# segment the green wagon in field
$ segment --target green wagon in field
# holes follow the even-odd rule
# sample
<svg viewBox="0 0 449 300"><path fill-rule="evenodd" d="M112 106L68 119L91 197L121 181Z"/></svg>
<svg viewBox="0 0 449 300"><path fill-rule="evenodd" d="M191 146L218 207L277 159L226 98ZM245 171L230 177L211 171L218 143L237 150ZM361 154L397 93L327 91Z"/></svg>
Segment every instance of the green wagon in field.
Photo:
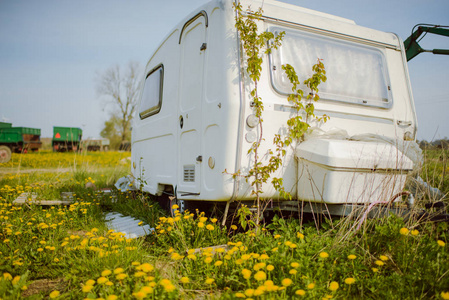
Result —
<svg viewBox="0 0 449 300"><path fill-rule="evenodd" d="M54 126L53 129L52 147L53 151L57 152L76 151L80 149L80 145L82 137L82 131L80 128L70 127L60 127Z"/></svg>
<svg viewBox="0 0 449 300"><path fill-rule="evenodd" d="M4 163L10 160L12 152L20 153L24 152L25 153L29 151L37 151L42 145L40 139L41 131L40 129L23 127L13 127L11 123L0 122L0 163Z"/></svg>

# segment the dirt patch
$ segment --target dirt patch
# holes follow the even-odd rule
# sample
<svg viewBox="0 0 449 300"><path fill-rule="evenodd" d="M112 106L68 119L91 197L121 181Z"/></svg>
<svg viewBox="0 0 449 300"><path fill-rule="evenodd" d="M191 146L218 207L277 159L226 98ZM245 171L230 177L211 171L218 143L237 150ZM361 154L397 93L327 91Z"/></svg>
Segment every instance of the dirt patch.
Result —
<svg viewBox="0 0 449 300"><path fill-rule="evenodd" d="M27 297L38 294L49 294L50 292L55 290L62 291L66 288L65 287L64 279L60 278L58 279L42 279L36 280L32 282L28 285L26 290L22 292L21 296L23 297Z"/></svg>

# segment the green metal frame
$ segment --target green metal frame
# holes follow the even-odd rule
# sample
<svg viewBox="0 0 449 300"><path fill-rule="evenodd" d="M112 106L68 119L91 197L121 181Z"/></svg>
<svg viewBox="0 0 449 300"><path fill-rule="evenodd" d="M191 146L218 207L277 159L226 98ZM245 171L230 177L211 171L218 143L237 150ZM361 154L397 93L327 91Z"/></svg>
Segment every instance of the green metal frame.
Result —
<svg viewBox="0 0 449 300"><path fill-rule="evenodd" d="M449 26L434 25L426 24L417 24L414 28L411 36L407 38L404 42L405 49L406 53L407 61L409 61L416 56L421 53L426 52L431 52L435 54L449 55L449 50L445 49L440 49L426 50L421 47L418 43L418 39L424 32L425 34L430 33L449 37ZM418 28L415 30L416 26Z"/></svg>

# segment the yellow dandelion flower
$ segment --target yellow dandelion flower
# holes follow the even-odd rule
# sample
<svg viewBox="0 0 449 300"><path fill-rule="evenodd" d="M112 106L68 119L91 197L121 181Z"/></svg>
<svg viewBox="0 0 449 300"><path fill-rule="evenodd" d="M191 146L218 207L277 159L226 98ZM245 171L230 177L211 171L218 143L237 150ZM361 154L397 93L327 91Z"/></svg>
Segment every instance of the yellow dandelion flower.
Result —
<svg viewBox="0 0 449 300"><path fill-rule="evenodd" d="M297 238L304 239L304 235L302 233L298 232L297 233Z"/></svg>
<svg viewBox="0 0 449 300"><path fill-rule="evenodd" d="M244 290L246 291L244 292L247 297L252 297L254 294L254 289L246 289L248 290Z"/></svg>
<svg viewBox="0 0 449 300"><path fill-rule="evenodd" d="M411 233L411 234L415 236L419 235L419 231L415 229L416 230L412 230Z"/></svg>
<svg viewBox="0 0 449 300"><path fill-rule="evenodd" d="M102 270L101 276L105 277L111 274L112 272L112 271L107 269L103 271Z"/></svg>
<svg viewBox="0 0 449 300"><path fill-rule="evenodd" d="M339 284L337 282L333 281L332 281L329 286L329 290L334 291L338 290L339 286Z"/></svg>
<svg viewBox="0 0 449 300"><path fill-rule="evenodd" d="M346 278L344 282L349 285L353 284L354 282L355 284L355 279L353 278Z"/></svg>
<svg viewBox="0 0 449 300"><path fill-rule="evenodd" d="M218 266L217 267L222 265L224 263L221 261L216 261L214 264L214 266Z"/></svg>
<svg viewBox="0 0 449 300"><path fill-rule="evenodd" d="M269 259L269 256L266 254L262 254L261 256L260 254L259 260L265 260Z"/></svg>
<svg viewBox="0 0 449 300"><path fill-rule="evenodd" d="M284 278L281 282L281 283L284 287L288 287L289 286L293 283L291 279L287 278Z"/></svg>
<svg viewBox="0 0 449 300"><path fill-rule="evenodd" d="M56 290L55 290L53 291L49 294L49 297L52 299L54 299L60 296L60 292Z"/></svg>
<svg viewBox="0 0 449 300"><path fill-rule="evenodd" d="M186 284L190 282L190 279L187 277L181 277L181 280L180 278L181 283Z"/></svg>
<svg viewBox="0 0 449 300"><path fill-rule="evenodd" d="M438 240L437 242L439 246L444 247L445 246L445 242L441 240Z"/></svg>
<svg viewBox="0 0 449 300"><path fill-rule="evenodd" d="M307 288L310 289L314 289L315 287L315 283L311 283L307 285Z"/></svg>
<svg viewBox="0 0 449 300"><path fill-rule="evenodd" d="M200 228L204 228L204 226L205 226L203 222L200 222L196 225Z"/></svg>
<svg viewBox="0 0 449 300"><path fill-rule="evenodd" d="M106 298L106 300L117 300L118 298L118 296L114 295L108 295Z"/></svg>
<svg viewBox="0 0 449 300"><path fill-rule="evenodd" d="M400 232L401 235L408 235L409 233L409 229L408 229L404 227L402 228L401 228L399 232Z"/></svg>
<svg viewBox="0 0 449 300"><path fill-rule="evenodd" d="M246 298L246 295L244 293L238 292L235 294L235 297L240 298Z"/></svg>
<svg viewBox="0 0 449 300"><path fill-rule="evenodd" d="M231 225L231 229L233 230L237 230L237 226L235 225Z"/></svg>
<svg viewBox="0 0 449 300"><path fill-rule="evenodd" d="M119 274L124 272L124 269L122 268L117 268L114 270L114 274Z"/></svg>
<svg viewBox="0 0 449 300"><path fill-rule="evenodd" d="M109 281L107 278L102 276L103 277L99 277L97 280L98 285L99 284L103 284Z"/></svg>
<svg viewBox="0 0 449 300"><path fill-rule="evenodd" d="M118 280L122 280L128 277L128 275L124 273L121 273L117 275L116 278Z"/></svg>
<svg viewBox="0 0 449 300"><path fill-rule="evenodd" d="M82 291L85 293L89 293L93 288L93 286L91 285L85 285L82 287Z"/></svg>
<svg viewBox="0 0 449 300"><path fill-rule="evenodd" d="M329 255L327 252L320 252L319 256L322 258L326 258L330 256Z"/></svg>
<svg viewBox="0 0 449 300"><path fill-rule="evenodd" d="M172 252L171 258L174 260L180 260L184 258L185 257L175 252L173 254Z"/></svg>
<svg viewBox="0 0 449 300"><path fill-rule="evenodd" d="M147 294L141 291L137 292L131 294L137 299L140 300L144 299L147 295Z"/></svg>
<svg viewBox="0 0 449 300"><path fill-rule="evenodd" d="M300 264L296 262L293 262L289 265L294 268L297 268L301 265Z"/></svg>
<svg viewBox="0 0 449 300"><path fill-rule="evenodd" d="M372 270L375 274L376 273L380 270L377 268L372 268Z"/></svg>
<svg viewBox="0 0 449 300"><path fill-rule="evenodd" d="M384 264L384 262L380 260L376 260L375 263L375 264L379 266L383 266Z"/></svg>
<svg viewBox="0 0 449 300"><path fill-rule="evenodd" d="M261 280L265 281L267 277L266 273L262 271L258 271L254 276L254 280L255 279L258 281L263 281Z"/></svg>
<svg viewBox="0 0 449 300"><path fill-rule="evenodd" d="M301 289L298 290L294 293L299 296L303 296L307 293L303 290Z"/></svg>
<svg viewBox="0 0 449 300"><path fill-rule="evenodd" d="M197 258L195 254L190 254L186 256L188 257L187 258L191 260L196 260Z"/></svg>
<svg viewBox="0 0 449 300"><path fill-rule="evenodd" d="M447 292L441 292L440 296L441 296L442 299L448 300L449 298L449 291Z"/></svg>
<svg viewBox="0 0 449 300"><path fill-rule="evenodd" d="M205 281L205 283L210 285L214 283L215 280L212 278L207 278Z"/></svg>
<svg viewBox="0 0 449 300"><path fill-rule="evenodd" d="M254 294L253 292L254 297L257 297L263 294L264 293L264 289L263 288L265 287L260 288L262 287L258 287L255 291L254 289Z"/></svg>
<svg viewBox="0 0 449 300"><path fill-rule="evenodd" d="M264 282L264 286L266 287L269 286L273 286L274 284L275 283L271 280L268 280Z"/></svg>
<svg viewBox="0 0 449 300"><path fill-rule="evenodd" d="M289 272L289 274L294 275L298 274L297 273L297 270L295 269L291 269Z"/></svg>
<svg viewBox="0 0 449 300"><path fill-rule="evenodd" d="M243 276L245 279L249 279L251 276L252 271L251 273L251 271L247 269L243 269L242 272Z"/></svg>
<svg viewBox="0 0 449 300"><path fill-rule="evenodd" d="M212 257L206 257L204 260L204 262L208 264L212 262L213 258L212 260Z"/></svg>
<svg viewBox="0 0 449 300"><path fill-rule="evenodd" d="M137 278L141 277L146 276L146 273L142 271L137 271L139 272L134 273L134 277L138 277Z"/></svg>
<svg viewBox="0 0 449 300"><path fill-rule="evenodd" d="M266 267L267 271L271 271L274 270L274 266L273 265L269 265Z"/></svg>
<svg viewBox="0 0 449 300"><path fill-rule="evenodd" d="M389 260L388 259L388 257L384 255L380 255L379 259L380 257L380 260L385 261Z"/></svg>
<svg viewBox="0 0 449 300"><path fill-rule="evenodd" d="M152 287L148 286L143 286L140 291L146 294L152 294L154 290Z"/></svg>
<svg viewBox="0 0 449 300"><path fill-rule="evenodd" d="M357 256L353 254L349 254L351 255L347 255L349 256L347 257L349 260L353 260L357 258Z"/></svg>
<svg viewBox="0 0 449 300"><path fill-rule="evenodd" d="M214 230L214 226L210 224L209 223L206 227L206 229L210 231Z"/></svg>
<svg viewBox="0 0 449 300"><path fill-rule="evenodd" d="M175 204L172 206L173 211L174 210L179 209L179 206Z"/></svg>
<svg viewBox="0 0 449 300"><path fill-rule="evenodd" d="M145 264L141 264L139 267L140 270L147 273L152 271L154 270L154 266L148 263L143 263Z"/></svg>
<svg viewBox="0 0 449 300"><path fill-rule="evenodd" d="M90 279L86 281L86 285L92 286L97 282L95 280L91 279Z"/></svg>

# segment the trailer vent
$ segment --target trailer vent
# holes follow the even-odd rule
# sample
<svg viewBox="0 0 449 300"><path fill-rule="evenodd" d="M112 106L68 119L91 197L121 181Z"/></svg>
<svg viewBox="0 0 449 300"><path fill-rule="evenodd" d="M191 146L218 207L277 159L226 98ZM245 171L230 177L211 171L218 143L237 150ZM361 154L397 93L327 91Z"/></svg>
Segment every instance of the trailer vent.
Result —
<svg viewBox="0 0 449 300"><path fill-rule="evenodd" d="M195 182L195 167L194 165L190 165L188 166L184 166L184 173L183 171L184 177L184 182Z"/></svg>

